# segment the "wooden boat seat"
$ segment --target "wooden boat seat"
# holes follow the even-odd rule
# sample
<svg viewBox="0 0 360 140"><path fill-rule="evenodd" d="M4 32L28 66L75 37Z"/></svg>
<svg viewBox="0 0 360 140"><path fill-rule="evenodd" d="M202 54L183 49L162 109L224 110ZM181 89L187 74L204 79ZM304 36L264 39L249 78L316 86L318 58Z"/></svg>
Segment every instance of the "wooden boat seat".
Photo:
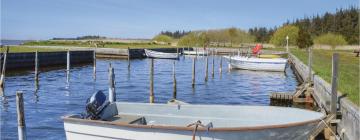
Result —
<svg viewBox="0 0 360 140"><path fill-rule="evenodd" d="M114 116L113 116L109 118L103 119L106 121L114 122L122 124L133 124L146 125L146 122L145 117L141 116L131 115L116 115Z"/></svg>

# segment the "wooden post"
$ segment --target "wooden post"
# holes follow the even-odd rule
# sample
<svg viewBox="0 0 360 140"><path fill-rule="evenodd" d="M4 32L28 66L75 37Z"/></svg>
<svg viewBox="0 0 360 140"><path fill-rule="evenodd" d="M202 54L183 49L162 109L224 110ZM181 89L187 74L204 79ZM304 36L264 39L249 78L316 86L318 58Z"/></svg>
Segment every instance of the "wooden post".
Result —
<svg viewBox="0 0 360 140"><path fill-rule="evenodd" d="M231 55L230 53L229 59L229 63L228 67L229 73L231 70Z"/></svg>
<svg viewBox="0 0 360 140"><path fill-rule="evenodd" d="M332 72L331 89L331 102L330 111L333 116L334 114L334 119L336 119L337 109L337 83L338 67L338 53L334 53L332 57ZM336 132L336 126L332 126L331 128L333 132Z"/></svg>
<svg viewBox="0 0 360 140"><path fill-rule="evenodd" d="M24 110L23 93L21 91L17 91L16 93L16 97L17 113L18 130L18 139L21 140L26 140L26 127L24 114Z"/></svg>
<svg viewBox="0 0 360 140"><path fill-rule="evenodd" d="M130 48L128 46L128 58L127 56L128 64L128 69L130 69L130 56L131 52L130 54Z"/></svg>
<svg viewBox="0 0 360 140"><path fill-rule="evenodd" d="M109 80L109 99L110 103L112 103L116 101L115 85L115 80L114 69L111 64L110 62L109 67L109 76L108 74Z"/></svg>
<svg viewBox="0 0 360 140"><path fill-rule="evenodd" d="M96 56L97 44L95 44L95 49L93 53L93 79L96 80Z"/></svg>
<svg viewBox="0 0 360 140"><path fill-rule="evenodd" d="M0 79L0 95L3 96L4 96L5 80L6 62L7 64L7 55L9 51L9 47L6 47L6 51L4 52L4 56L2 68Z"/></svg>
<svg viewBox="0 0 360 140"><path fill-rule="evenodd" d="M67 61L66 74L67 83L69 83L70 77L70 52L68 49L67 54Z"/></svg>
<svg viewBox="0 0 360 140"><path fill-rule="evenodd" d="M308 82L311 83L312 79L312 50L310 46L308 49Z"/></svg>
<svg viewBox="0 0 360 140"><path fill-rule="evenodd" d="M196 64L194 63L196 63L195 58L194 56L193 60L192 73L192 88L196 87L195 86L195 68Z"/></svg>
<svg viewBox="0 0 360 140"><path fill-rule="evenodd" d="M35 67L34 74L35 78L34 76L35 80L35 89L38 89L39 78L38 75L39 77L38 68L39 67L38 60L38 52L36 49L35 56Z"/></svg>
<svg viewBox="0 0 360 140"><path fill-rule="evenodd" d="M179 48L177 47L176 51L177 55L177 59L179 59Z"/></svg>
<svg viewBox="0 0 360 140"><path fill-rule="evenodd" d="M151 59L150 68L150 96L149 100L150 98L150 103L154 103L154 83L153 85L154 77L154 59Z"/></svg>
<svg viewBox="0 0 360 140"><path fill-rule="evenodd" d="M196 59L198 55L198 50L195 46L196 52Z"/></svg>
<svg viewBox="0 0 360 140"><path fill-rule="evenodd" d="M219 69L219 73L222 74L222 57L220 57Z"/></svg>
<svg viewBox="0 0 360 140"><path fill-rule="evenodd" d="M205 70L205 82L209 81L208 80L208 56L206 56Z"/></svg>
<svg viewBox="0 0 360 140"><path fill-rule="evenodd" d="M214 61L214 56L212 56L212 74L211 72L212 76L212 80L214 77L214 68L215 62L214 64L215 59Z"/></svg>
<svg viewBox="0 0 360 140"><path fill-rule="evenodd" d="M173 99L176 99L177 95L177 89L176 74L175 61L173 63Z"/></svg>

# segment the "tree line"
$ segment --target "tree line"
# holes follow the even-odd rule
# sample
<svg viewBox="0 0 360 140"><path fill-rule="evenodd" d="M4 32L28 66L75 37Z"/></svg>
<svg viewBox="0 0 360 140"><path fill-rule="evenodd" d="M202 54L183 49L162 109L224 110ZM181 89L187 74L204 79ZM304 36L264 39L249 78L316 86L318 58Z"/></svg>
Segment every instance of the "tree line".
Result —
<svg viewBox="0 0 360 140"><path fill-rule="evenodd" d="M162 31L161 30L160 35L165 35L175 39L177 39L181 38L181 37L186 35L190 33L192 31L183 31L185 30L182 31L178 30L173 32L171 31Z"/></svg>
<svg viewBox="0 0 360 140"><path fill-rule="evenodd" d="M313 38L330 33L331 34L340 35L344 37L345 41L349 44L359 44L359 9L354 6L344 9L338 9L335 13L331 13L327 12L322 15L317 15L310 17L306 17L301 19L297 19L292 22L288 21L285 23L280 28L287 26L296 26L302 30L304 30L310 34L311 38ZM266 27L254 27L256 28L251 28L247 31L252 35L255 36L256 42L267 43L271 43L271 39L278 28L272 28L267 29Z"/></svg>

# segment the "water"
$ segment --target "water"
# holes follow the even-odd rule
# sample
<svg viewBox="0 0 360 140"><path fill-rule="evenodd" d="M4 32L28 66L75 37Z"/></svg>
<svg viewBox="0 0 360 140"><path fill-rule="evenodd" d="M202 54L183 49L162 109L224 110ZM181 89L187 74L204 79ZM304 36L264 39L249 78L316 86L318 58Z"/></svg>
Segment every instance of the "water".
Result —
<svg viewBox="0 0 360 140"><path fill-rule="evenodd" d="M28 42L28 40L0 40L0 45L20 45L26 42Z"/></svg>
<svg viewBox="0 0 360 140"><path fill-rule="evenodd" d="M70 86L67 86L65 73L64 69L45 71L40 74L40 88L36 93L34 86L34 75L31 71L24 74L6 77L5 91L6 97L1 102L1 139L17 139L17 129L15 93L18 89L24 92L25 117L27 129L27 135L28 139L55 139L53 140L65 139L65 135L61 116L68 114L78 113L83 112L86 99L92 95L96 90L102 90L107 93L108 83L108 66L110 61L115 69L116 79L116 83L117 101L140 102L149 102L149 69L150 59L141 59L131 60L131 70L126 69L128 64L126 60L107 60L101 59L97 61L97 78L95 83L92 77L92 73L93 69L92 65L71 68ZM194 104L215 104L260 105L269 105L269 94L272 92L281 92L294 91L298 83L292 71L288 66L286 73L280 72L261 72L242 70L233 70L229 72L227 68L227 64L223 58L223 70L221 78L219 71L219 59L215 58L215 77L211 79L211 65L212 59L209 57L209 79L207 83L204 82L205 76L204 72L205 70L204 58L198 57L196 76L196 85L194 91L191 87L192 58L187 57L176 61L177 91L178 99L187 102ZM165 103L172 98L172 66L174 60L162 60L156 59L154 63L155 70L154 81L155 102L160 103Z"/></svg>

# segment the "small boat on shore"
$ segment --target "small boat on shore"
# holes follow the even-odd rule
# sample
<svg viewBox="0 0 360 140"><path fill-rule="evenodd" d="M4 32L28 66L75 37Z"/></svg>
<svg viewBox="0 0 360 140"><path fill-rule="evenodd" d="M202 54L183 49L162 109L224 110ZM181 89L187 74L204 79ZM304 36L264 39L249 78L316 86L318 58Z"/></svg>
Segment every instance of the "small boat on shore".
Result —
<svg viewBox="0 0 360 140"><path fill-rule="evenodd" d="M151 50L145 49L145 53L147 57L152 58L167 59L177 59L179 58L179 54L177 53L167 53L155 51Z"/></svg>
<svg viewBox="0 0 360 140"><path fill-rule="evenodd" d="M117 102L110 103L103 101L98 101L95 97L100 97L104 100L103 95L93 95L91 102L97 105L87 104L87 109L91 117L83 117L80 115L70 115L63 117L66 136L67 140L72 140L85 139L89 140L102 139L136 139L159 140L182 140L190 139L213 140L255 140L259 139L264 140L302 140L307 139L313 130L324 117L324 114L318 112L301 109L284 107L264 106L225 105L203 105L181 104L161 104L139 103Z"/></svg>
<svg viewBox="0 0 360 140"><path fill-rule="evenodd" d="M225 58L229 59L231 67L233 68L240 69L252 70L263 71L285 71L286 66L287 62L287 59L281 58L262 58L252 57L240 56L236 56L228 57L230 56L225 56Z"/></svg>

